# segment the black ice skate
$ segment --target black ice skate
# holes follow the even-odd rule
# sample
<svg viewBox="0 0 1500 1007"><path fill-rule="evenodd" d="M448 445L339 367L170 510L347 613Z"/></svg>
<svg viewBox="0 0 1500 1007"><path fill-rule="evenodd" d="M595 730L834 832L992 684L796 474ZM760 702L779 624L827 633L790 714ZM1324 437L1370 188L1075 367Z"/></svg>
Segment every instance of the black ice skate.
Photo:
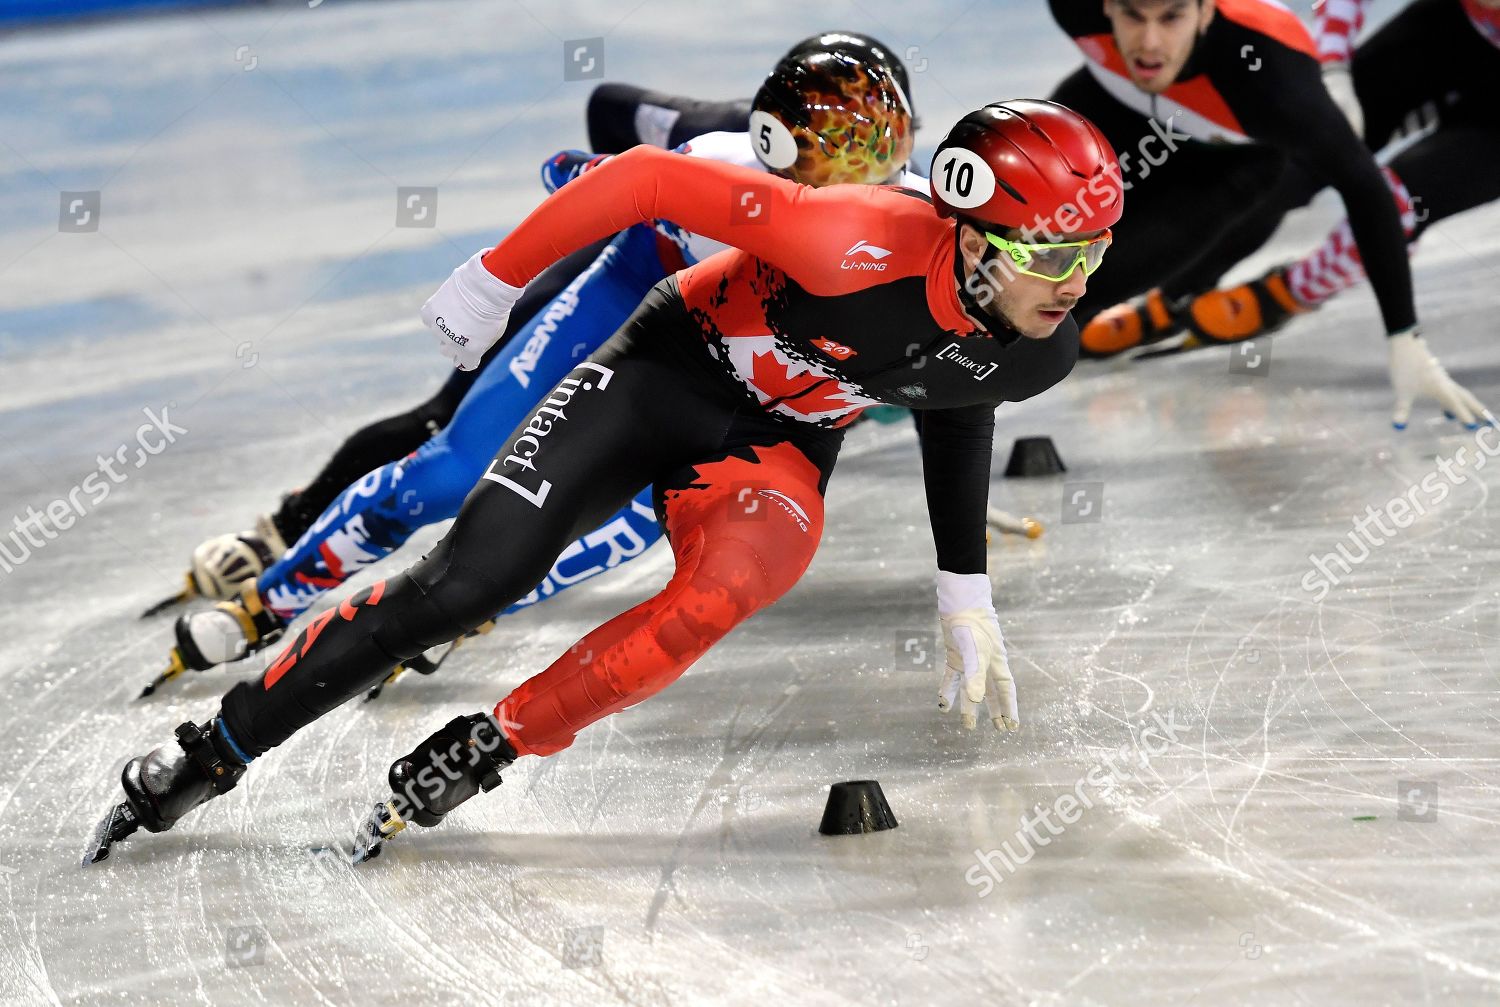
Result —
<svg viewBox="0 0 1500 1007"><path fill-rule="evenodd" d="M493 716L484 713L455 718L390 767L388 781L394 794L387 801L376 805L359 827L350 854L355 864L379 855L383 842L412 823L426 827L436 826L449 812L478 793L491 791L502 782L500 773L518 758Z"/></svg>
<svg viewBox="0 0 1500 1007"><path fill-rule="evenodd" d="M108 858L111 846L143 827L153 833L170 830L183 815L216 796L234 788L246 768L234 752L217 719L201 728L190 722L177 727L175 745L163 746L126 764L121 779L126 799L114 808L97 824L80 865L85 867Z"/></svg>

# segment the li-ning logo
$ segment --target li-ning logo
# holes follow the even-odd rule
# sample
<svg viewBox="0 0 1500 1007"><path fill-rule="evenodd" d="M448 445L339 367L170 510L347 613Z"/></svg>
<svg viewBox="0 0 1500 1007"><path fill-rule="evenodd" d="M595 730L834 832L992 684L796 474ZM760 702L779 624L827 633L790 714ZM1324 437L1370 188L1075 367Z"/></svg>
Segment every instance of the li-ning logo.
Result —
<svg viewBox="0 0 1500 1007"><path fill-rule="evenodd" d="M809 519L805 510L794 500L781 491L770 489L760 489L757 494L772 501L788 514L801 531L805 532L809 531Z"/></svg>
<svg viewBox="0 0 1500 1007"><path fill-rule="evenodd" d="M844 259L840 267L845 270L876 271L886 271L888 264L882 260L893 254L890 250L870 244L863 240L859 240L844 253ZM867 255L875 261L849 261L857 254Z"/></svg>
<svg viewBox="0 0 1500 1007"><path fill-rule="evenodd" d="M595 383L572 375L562 380L535 412L514 442L505 458L493 460L482 478L507 487L540 510L552 488L551 480L543 479L532 489L498 471L497 466L514 466L532 474L538 471L534 459L541 447L541 440L551 433L556 423L567 420L563 409L579 391L590 391L596 387ZM599 376L596 388L605 389L614 374L613 370L591 361L586 361L577 368L595 371Z"/></svg>
<svg viewBox="0 0 1500 1007"><path fill-rule="evenodd" d="M958 343L951 343L936 355L938 360L951 360L967 370L972 372L976 380L983 380L996 370L998 366L996 362L985 363L971 359L959 351Z"/></svg>
<svg viewBox="0 0 1500 1007"><path fill-rule="evenodd" d="M438 329L453 342L460 346L466 346L469 341L469 337L460 335L447 326L445 320L442 316L438 316L435 320Z"/></svg>

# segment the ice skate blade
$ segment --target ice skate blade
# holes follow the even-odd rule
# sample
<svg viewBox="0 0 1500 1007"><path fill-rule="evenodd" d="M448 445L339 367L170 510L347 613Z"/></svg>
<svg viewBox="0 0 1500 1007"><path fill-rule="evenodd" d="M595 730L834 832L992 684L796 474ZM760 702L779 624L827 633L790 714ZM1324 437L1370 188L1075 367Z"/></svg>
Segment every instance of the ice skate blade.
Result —
<svg viewBox="0 0 1500 1007"><path fill-rule="evenodd" d="M466 639L488 633L495 625L495 620L488 620L473 631L450 643L436 645L419 655L397 665L387 677L367 692L364 702L369 702L376 699L406 671L413 671L423 676L435 674L449 656L461 646Z"/></svg>
<svg viewBox="0 0 1500 1007"><path fill-rule="evenodd" d="M133 834L139 828L140 823L127 803L122 802L111 809L95 827L79 867L85 868L108 858L113 844L122 840Z"/></svg>
<svg viewBox="0 0 1500 1007"><path fill-rule="evenodd" d="M1139 347L1127 357L1130 362L1134 362L1175 355L1204 347L1204 343L1200 341L1189 332L1183 332Z"/></svg>
<svg viewBox="0 0 1500 1007"><path fill-rule="evenodd" d="M1018 516L991 506L987 511L987 525L993 530L1003 533L1034 540L1040 537L1044 530L1043 526L1033 518L1026 516Z"/></svg>
<svg viewBox="0 0 1500 1007"><path fill-rule="evenodd" d="M369 690L364 699L365 704L376 699L381 695L385 688L394 683L406 669L406 665L398 665L389 675L378 684Z"/></svg>
<svg viewBox="0 0 1500 1007"><path fill-rule="evenodd" d="M140 614L139 619L148 619L174 606L185 603L199 594L190 574L185 577L186 582L183 588L176 593L150 606Z"/></svg>
<svg viewBox="0 0 1500 1007"><path fill-rule="evenodd" d="M351 850L351 864L363 863L379 855L384 842L407 826L395 807L395 797L386 802L375 806L357 830Z"/></svg>
<svg viewBox="0 0 1500 1007"><path fill-rule="evenodd" d="M147 608L138 617L143 620L150 618L179 604L187 602L190 596L185 592L181 592L163 599Z"/></svg>
<svg viewBox="0 0 1500 1007"><path fill-rule="evenodd" d="M174 647L170 656L169 667L145 686L137 699L144 699L154 694L157 688L178 677L188 670L179 649Z"/></svg>

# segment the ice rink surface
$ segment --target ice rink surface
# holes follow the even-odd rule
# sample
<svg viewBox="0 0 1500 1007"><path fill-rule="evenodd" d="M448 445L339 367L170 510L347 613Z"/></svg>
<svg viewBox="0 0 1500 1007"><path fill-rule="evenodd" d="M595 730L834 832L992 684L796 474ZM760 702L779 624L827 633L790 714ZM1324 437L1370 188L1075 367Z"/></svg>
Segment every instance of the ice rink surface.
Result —
<svg viewBox="0 0 1500 1007"><path fill-rule="evenodd" d="M654 699L587 731L560 757L518 763L501 788L355 871L321 850L344 841L394 758L449 717L486 708L599 621L653 592L670 570L665 550L503 624L432 678L402 682L378 703L339 710L254 766L239 790L161 836L139 835L87 873L76 867L88 830L117 794L120 764L214 711L231 673L192 675L149 702L134 699L170 647L170 618L137 622L138 610L175 587L192 544L265 511L360 423L422 400L443 376L415 310L451 267L512 225L539 198L536 165L557 148L580 145L587 82L562 82L563 39L605 38L606 77L710 97L745 96L786 44L817 29L858 26L888 40L910 60L926 150L967 107L1024 92L1043 94L1079 61L1038 4L882 3L877 5L329 2L21 33L0 40L0 408L4 520L65 497L120 446L132 460L106 499L0 579L0 880L0 996L6 1003L397 1004L1476 1004L1500 998L1496 548L1491 490L1500 466L1438 469L1475 438L1424 408L1404 435L1392 432L1380 322L1365 288L1290 327L1255 374L1233 373L1224 350L1141 365L1084 365L1058 389L1001 415L994 502L1047 523L1043 539L993 545L990 568L1022 695L1021 733L966 732L934 710L932 561L914 439L906 425L856 428L830 489L827 538L805 581ZM1500 404L1496 210L1436 226L1415 261L1421 311L1433 349L1481 397ZM1323 595L1309 558L1334 552L1369 506L1379 511L1423 481L1445 489ZM830 782L878 778L902 824L878 836L828 839L814 833ZM1070 467L1065 478L999 479L1012 436L1049 434ZM1338 213L1326 200L1295 218L1250 270L1307 247ZM394 228L396 186L437 186L437 228ZM59 191L101 191L97 232L58 233ZM134 451L146 409L186 430L154 457ZM1072 822L1025 836L1022 816L1067 807Z"/></svg>

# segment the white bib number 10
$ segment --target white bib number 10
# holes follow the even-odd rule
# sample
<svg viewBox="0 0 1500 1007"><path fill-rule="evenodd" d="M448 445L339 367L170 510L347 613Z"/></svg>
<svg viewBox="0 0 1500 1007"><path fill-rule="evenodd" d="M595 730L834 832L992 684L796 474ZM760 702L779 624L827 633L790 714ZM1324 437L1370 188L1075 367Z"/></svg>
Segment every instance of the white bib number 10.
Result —
<svg viewBox="0 0 1500 1007"><path fill-rule="evenodd" d="M946 203L958 209L974 209L987 203L993 196L996 186L996 179L988 163L977 154L967 149L954 147L941 151L934 159L932 166L931 183L938 196Z"/></svg>

